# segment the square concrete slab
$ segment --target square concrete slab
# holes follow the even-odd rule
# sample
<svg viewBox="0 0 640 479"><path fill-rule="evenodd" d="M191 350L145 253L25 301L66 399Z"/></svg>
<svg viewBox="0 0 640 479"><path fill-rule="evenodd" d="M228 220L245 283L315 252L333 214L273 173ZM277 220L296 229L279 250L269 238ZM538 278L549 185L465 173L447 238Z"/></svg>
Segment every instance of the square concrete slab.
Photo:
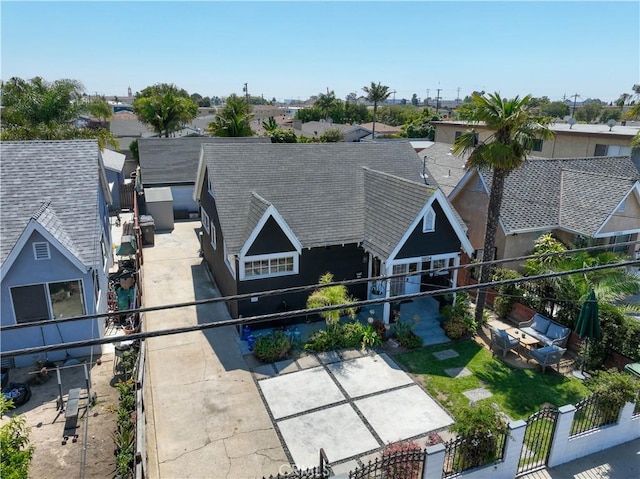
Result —
<svg viewBox="0 0 640 479"><path fill-rule="evenodd" d="M460 356L459 355L455 350L449 349L448 349L432 353L439 360L444 360L456 357Z"/></svg>
<svg viewBox="0 0 640 479"><path fill-rule="evenodd" d="M258 380L266 378L270 378L276 376L276 371L271 364L262 364L264 365L256 366L253 370L255 375Z"/></svg>
<svg viewBox="0 0 640 479"><path fill-rule="evenodd" d="M386 443L405 439L430 432L453 424L452 418L421 388L417 384L407 387L380 394L353 402L381 439Z"/></svg>
<svg viewBox="0 0 640 479"><path fill-rule="evenodd" d="M258 383L274 418L278 419L345 400L345 398L324 368L318 367L263 380Z"/></svg>
<svg viewBox="0 0 640 479"><path fill-rule="evenodd" d="M382 353L371 356L367 356L347 361L327 365L327 367L345 390L350 397L354 398L404 385L413 383L412 379L394 362L386 354Z"/></svg>
<svg viewBox="0 0 640 479"><path fill-rule="evenodd" d="M288 373L298 371L298 365L291 359L287 359L274 363L274 366L279 373Z"/></svg>
<svg viewBox="0 0 640 479"><path fill-rule="evenodd" d="M456 378L469 376L473 374L468 368L464 367L459 367L457 368L453 368L445 369L445 373L449 376L453 378Z"/></svg>
<svg viewBox="0 0 640 479"><path fill-rule="evenodd" d="M336 351L330 351L326 352L321 352L317 354L317 356L321 363L324 364L334 363L340 361L341 361L341 359L339 355Z"/></svg>
<svg viewBox="0 0 640 479"><path fill-rule="evenodd" d="M344 360L354 359L363 356L363 352L361 350L353 349L347 349L339 351L340 357Z"/></svg>
<svg viewBox="0 0 640 479"><path fill-rule="evenodd" d="M320 366L320 363L318 359L313 355L306 355L308 356L303 356L297 359L296 361L300 369L308 369L314 367Z"/></svg>
<svg viewBox="0 0 640 479"><path fill-rule="evenodd" d="M349 404L344 404L277 422L281 434L297 467L303 469L317 467L320 448L324 448L330 462L335 462L381 447L354 410Z"/></svg>
<svg viewBox="0 0 640 479"><path fill-rule="evenodd" d="M493 393L484 388L478 388L472 390L464 391L463 394L472 402L491 397Z"/></svg>

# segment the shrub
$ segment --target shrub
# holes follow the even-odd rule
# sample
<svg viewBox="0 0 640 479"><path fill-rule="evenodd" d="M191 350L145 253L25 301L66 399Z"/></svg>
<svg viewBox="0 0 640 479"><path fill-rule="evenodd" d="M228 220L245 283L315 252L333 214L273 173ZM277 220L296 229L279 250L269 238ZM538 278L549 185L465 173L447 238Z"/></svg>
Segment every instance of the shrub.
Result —
<svg viewBox="0 0 640 479"><path fill-rule="evenodd" d="M287 357L291 349L292 344L290 339L285 335L283 331L277 330L260 337L255 340L253 347L253 351L256 358L262 362L271 363Z"/></svg>
<svg viewBox="0 0 640 479"><path fill-rule="evenodd" d="M386 445L382 452L383 459L389 456L393 456L397 460L391 461L384 468L383 477L409 479L420 479L422 470L422 460L409 460L403 461L402 458L411 459L411 452L419 452L422 448L414 441L397 441L399 442L390 443Z"/></svg>
<svg viewBox="0 0 640 479"><path fill-rule="evenodd" d="M629 374L625 373L621 373L614 368L607 371L597 371L586 383L587 387L598 394L598 407L604 412L618 412L623 405L627 402L637 402L640 389L640 381Z"/></svg>
<svg viewBox="0 0 640 479"><path fill-rule="evenodd" d="M505 319L511 311L519 293L519 289L517 284L511 284L507 285L501 285L496 288L498 294L494 301L494 309L499 318ZM521 276L518 272L510 269L499 268L493 272L492 281L499 281L520 278Z"/></svg>
<svg viewBox="0 0 640 479"><path fill-rule="evenodd" d="M379 319L375 319L372 324L379 336L382 342L386 341L387 327L383 321Z"/></svg>
<svg viewBox="0 0 640 479"><path fill-rule="evenodd" d="M383 342L377 331L372 325L368 325L364 327L361 343L362 348L379 346Z"/></svg>
<svg viewBox="0 0 640 479"><path fill-rule="evenodd" d="M0 463L0 476L4 479L19 479L28 477L29 468L35 448L34 446L29 444L29 438L30 428L26 427L26 419L24 415L21 415L12 417L0 427L0 448L2 460ZM4 395L0 395L0 415L4 415L6 411L14 407L12 400L6 400Z"/></svg>
<svg viewBox="0 0 640 479"><path fill-rule="evenodd" d="M446 320L442 327L447 335L451 339L459 339L468 334L475 334L478 326L470 309L470 299L467 292L463 291L456 294L454 305L442 307L441 314Z"/></svg>
<svg viewBox="0 0 640 479"><path fill-rule="evenodd" d="M310 335L307 341L304 345L304 350L312 352L320 352L348 348L356 348L361 346L364 330L364 326L358 322L351 322L347 323L338 323L331 327L325 330L320 330L315 332Z"/></svg>
<svg viewBox="0 0 640 479"><path fill-rule="evenodd" d="M416 335L413 328L418 321L417 315L412 325L409 321L404 321L399 319L395 324L395 336L400 345L409 349L419 348L423 345L422 338Z"/></svg>

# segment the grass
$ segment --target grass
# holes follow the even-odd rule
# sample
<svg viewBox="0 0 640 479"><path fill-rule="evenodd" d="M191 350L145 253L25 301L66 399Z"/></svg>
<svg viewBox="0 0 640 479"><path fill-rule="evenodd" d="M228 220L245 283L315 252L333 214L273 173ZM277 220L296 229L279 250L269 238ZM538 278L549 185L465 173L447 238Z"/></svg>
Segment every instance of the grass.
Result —
<svg viewBox="0 0 640 479"><path fill-rule="evenodd" d="M468 340L425 348L400 354L394 357L423 384L427 391L456 417L459 410L469 405L469 400L463 395L464 391L483 387L489 390L494 396L483 400L495 403L512 419L525 419L545 406L550 405L558 407L569 404L574 404L591 393L578 379L569 378L549 370L544 375L537 369L524 369L514 368L495 357L490 352L474 341ZM465 367L474 374L465 377L453 378L445 374L445 369ZM440 361L432 353L446 349L454 349L460 356Z"/></svg>

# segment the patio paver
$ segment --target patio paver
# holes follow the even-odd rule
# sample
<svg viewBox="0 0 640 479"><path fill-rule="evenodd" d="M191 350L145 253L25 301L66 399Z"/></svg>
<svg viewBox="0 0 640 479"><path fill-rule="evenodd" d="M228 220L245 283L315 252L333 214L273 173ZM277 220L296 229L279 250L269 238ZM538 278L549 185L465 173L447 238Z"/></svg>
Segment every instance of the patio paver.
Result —
<svg viewBox="0 0 640 479"><path fill-rule="evenodd" d="M321 363L319 361L314 355L309 355L305 356L302 356L296 360L296 361L298 365L301 369L307 369L315 367L320 366Z"/></svg>
<svg viewBox="0 0 640 479"><path fill-rule="evenodd" d="M465 367L458 367L456 368L451 368L445 369L445 373L449 376L453 378L459 378L468 376L473 375L472 371Z"/></svg>
<svg viewBox="0 0 640 479"><path fill-rule="evenodd" d="M441 350L443 351L434 352L433 355L439 360L444 360L456 357L460 356L459 355L455 350L451 349Z"/></svg>
<svg viewBox="0 0 640 479"><path fill-rule="evenodd" d="M299 369L298 365L294 361L293 359L287 359L274 363L274 366L279 373L288 373L298 371Z"/></svg>
<svg viewBox="0 0 640 479"><path fill-rule="evenodd" d="M487 398L492 397L493 394L485 388L478 388L473 390L463 391L463 395L473 402Z"/></svg>
<svg viewBox="0 0 640 479"><path fill-rule="evenodd" d="M327 352L321 352L317 354L318 359L319 359L322 364L328 364L337 362L341 361L340 355L335 351L329 351Z"/></svg>
<svg viewBox="0 0 640 479"><path fill-rule="evenodd" d="M258 381L263 393L275 420L327 405L345 400L344 396L324 368L318 367Z"/></svg>

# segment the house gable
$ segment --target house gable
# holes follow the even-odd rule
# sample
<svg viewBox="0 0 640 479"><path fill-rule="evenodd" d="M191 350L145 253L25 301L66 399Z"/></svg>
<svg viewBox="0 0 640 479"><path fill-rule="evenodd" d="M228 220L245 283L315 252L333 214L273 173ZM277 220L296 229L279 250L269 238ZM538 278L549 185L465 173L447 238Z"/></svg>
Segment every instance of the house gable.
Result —
<svg viewBox="0 0 640 479"><path fill-rule="evenodd" d="M266 210L249 236L240 252L240 257L250 256L250 251L258 239L268 221L272 219L273 221L262 236L263 241L269 238L272 233L274 238L278 238L283 244L289 245L293 248L286 250L279 250L279 252L284 251L295 251L300 255L302 248L301 244L277 210L272 204ZM263 242L257 242L256 250L260 250L267 248L274 250L273 246L269 247ZM279 236L275 229L276 225L284 237Z"/></svg>
<svg viewBox="0 0 640 479"><path fill-rule="evenodd" d="M593 237L601 237L616 236L636 233L640 231L640 183L636 182L630 190L616 206Z"/></svg>
<svg viewBox="0 0 640 479"><path fill-rule="evenodd" d="M268 254L286 251L292 251L296 250L296 246L292 242L280 226L273 216L270 216L265 223L248 250L247 255L252 256L257 255Z"/></svg>

